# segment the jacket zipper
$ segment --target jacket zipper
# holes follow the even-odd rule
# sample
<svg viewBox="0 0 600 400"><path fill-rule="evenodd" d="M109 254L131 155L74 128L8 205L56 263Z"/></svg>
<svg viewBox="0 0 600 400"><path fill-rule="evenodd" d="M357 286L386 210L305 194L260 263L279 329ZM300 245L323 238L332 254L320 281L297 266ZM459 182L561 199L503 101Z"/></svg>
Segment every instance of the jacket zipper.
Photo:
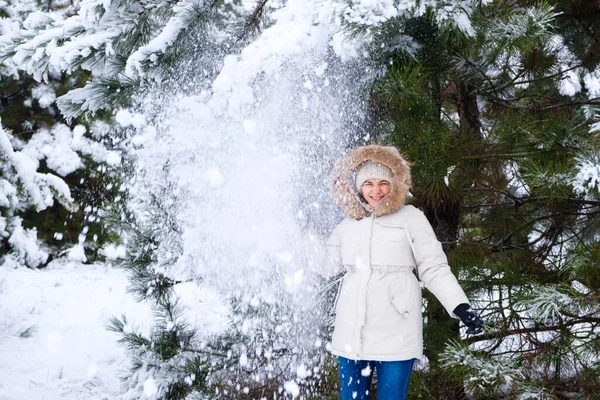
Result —
<svg viewBox="0 0 600 400"><path fill-rule="evenodd" d="M360 354L363 349L363 330L366 323L367 311L367 291L369 287L369 284L372 277L372 272L371 264L372 262L371 258L372 246L372 241L373 229L376 217L371 216L371 223L370 230L368 251L369 251L368 257L369 267L369 275L366 282L365 286L364 295L364 308L363 319L360 326L359 349L357 356L360 358Z"/></svg>

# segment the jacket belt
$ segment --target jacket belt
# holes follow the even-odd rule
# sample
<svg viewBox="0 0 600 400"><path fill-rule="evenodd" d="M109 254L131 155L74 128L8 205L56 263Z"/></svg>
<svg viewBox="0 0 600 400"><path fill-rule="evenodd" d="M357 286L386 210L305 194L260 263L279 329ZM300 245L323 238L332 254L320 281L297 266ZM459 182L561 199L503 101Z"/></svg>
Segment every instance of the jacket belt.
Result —
<svg viewBox="0 0 600 400"><path fill-rule="evenodd" d="M415 267L411 265L404 266L382 265L372 265L371 268L372 270L377 271L389 273L404 272L413 272Z"/></svg>
<svg viewBox="0 0 600 400"><path fill-rule="evenodd" d="M377 271L387 273L411 272L415 271L415 266L411 265L404 266L386 265L372 265L371 268L373 271ZM355 265L345 265L346 273L355 272L356 270Z"/></svg>

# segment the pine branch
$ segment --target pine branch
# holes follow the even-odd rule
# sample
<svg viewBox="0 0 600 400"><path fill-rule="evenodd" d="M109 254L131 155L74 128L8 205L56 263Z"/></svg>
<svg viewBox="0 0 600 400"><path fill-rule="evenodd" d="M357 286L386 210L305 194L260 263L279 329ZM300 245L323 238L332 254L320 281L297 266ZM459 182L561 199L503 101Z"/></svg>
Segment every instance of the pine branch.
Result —
<svg viewBox="0 0 600 400"><path fill-rule="evenodd" d="M517 74L514 79L502 86L494 89L494 93L497 93L508 88L536 83L554 79L555 78L563 76L567 72L582 68L584 63L580 63L573 66L555 73L538 78L529 79L521 81L516 81L516 76L522 76L524 73Z"/></svg>
<svg viewBox="0 0 600 400"><path fill-rule="evenodd" d="M546 203L550 200L558 200L569 203L587 205L597 207L595 206L600 206L600 200L594 200L587 198L584 199L575 197L558 197L560 198L545 196L535 196L519 197L511 193L504 190L501 190L490 187L481 187L477 188L467 188L461 189L466 192L473 191L477 192L484 190L503 195L513 200L516 207L519 207L526 204L537 203ZM595 215L596 212L592 213L583 213L585 214L576 213L573 215ZM501 205L499 202L489 206ZM469 207L475 207L475 205L469 205ZM481 159L488 156L482 156Z"/></svg>
<svg viewBox="0 0 600 400"><path fill-rule="evenodd" d="M520 335L532 333L548 332L555 331L581 324L596 324L600 325L600 318L592 317L580 318L577 320L573 320L560 324L525 328L515 329L509 329L486 333L476 336L469 337L463 340L465 342L471 344L483 341L502 338L515 335ZM595 329L599 327L594 325L589 329Z"/></svg>
<svg viewBox="0 0 600 400"><path fill-rule="evenodd" d="M576 101L565 103L561 103L553 105L543 108L543 110L551 110L556 108L569 107L587 105L600 105L600 97L594 97L596 98L592 98L585 101Z"/></svg>
<svg viewBox="0 0 600 400"><path fill-rule="evenodd" d="M270 0L257 0L252 12L246 19L243 27L241 31L238 36L238 41L244 39L247 35L251 33L253 34L261 32L261 24L265 14L265 9L267 4Z"/></svg>
<svg viewBox="0 0 600 400"><path fill-rule="evenodd" d="M499 153L487 152L483 154L465 155L460 158L467 160L471 159L472 160L482 159L483 160L492 160L498 158L515 159L524 158L528 158L532 156L542 155L549 154L555 154L555 150L538 150L534 151L523 152L507 153Z"/></svg>
<svg viewBox="0 0 600 400"><path fill-rule="evenodd" d="M583 105L600 106L600 98L595 98L591 100L557 104L541 107L537 106L535 107L537 111L549 111L557 108L570 107L581 106ZM518 99L505 99L494 97L490 97L489 100L495 104L501 106L505 108L517 110L522 110L527 111L532 109L532 105L522 105L514 104ZM546 97L539 95L535 97L540 97L544 99L552 99L552 97Z"/></svg>

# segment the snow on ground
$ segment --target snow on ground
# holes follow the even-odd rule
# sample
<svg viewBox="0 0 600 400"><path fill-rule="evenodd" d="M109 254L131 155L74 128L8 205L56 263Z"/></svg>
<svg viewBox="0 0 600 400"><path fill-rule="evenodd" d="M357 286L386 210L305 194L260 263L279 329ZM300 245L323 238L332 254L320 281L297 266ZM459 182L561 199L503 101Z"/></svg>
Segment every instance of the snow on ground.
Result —
<svg viewBox="0 0 600 400"><path fill-rule="evenodd" d="M125 313L132 324L139 326L145 331L151 318L148 306L138 303L126 292L127 278L123 271L105 264L84 265L72 262L52 262L49 267L42 270L16 269L0 266L0 400L109 400L116 399L120 389L119 373L128 366L129 360L124 349L116 342L120 337L106 329L109 318Z"/></svg>

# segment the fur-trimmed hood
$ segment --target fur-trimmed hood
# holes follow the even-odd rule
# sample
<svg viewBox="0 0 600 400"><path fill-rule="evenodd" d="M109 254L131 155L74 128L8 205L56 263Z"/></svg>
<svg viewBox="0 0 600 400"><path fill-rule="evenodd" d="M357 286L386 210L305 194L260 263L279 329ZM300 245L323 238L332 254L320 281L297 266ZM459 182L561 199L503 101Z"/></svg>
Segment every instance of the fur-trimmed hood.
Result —
<svg viewBox="0 0 600 400"><path fill-rule="evenodd" d="M391 213L402 207L404 203L411 186L410 166L395 147L387 146L371 145L356 148L341 159L333 170L330 176L332 195L348 216L358 220L371 215L380 216ZM369 160L376 161L390 168L394 175L392 180L390 193L386 196L383 204L371 213L365 206L366 204L357 190L355 182L357 170L362 163Z"/></svg>

